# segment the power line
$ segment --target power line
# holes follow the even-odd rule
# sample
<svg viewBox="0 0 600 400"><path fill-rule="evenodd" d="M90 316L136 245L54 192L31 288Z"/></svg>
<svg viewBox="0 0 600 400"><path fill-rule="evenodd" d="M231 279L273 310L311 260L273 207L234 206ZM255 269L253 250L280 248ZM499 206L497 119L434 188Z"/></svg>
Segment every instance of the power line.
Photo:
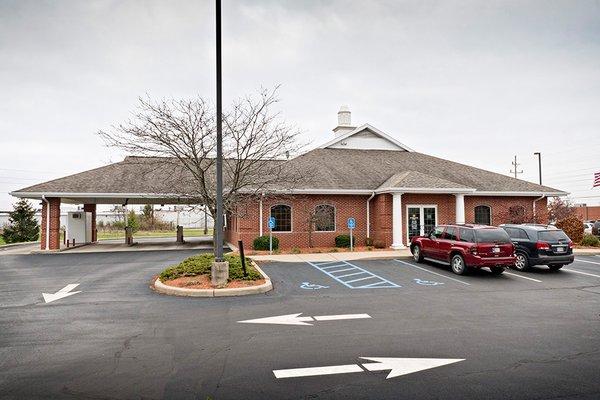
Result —
<svg viewBox="0 0 600 400"><path fill-rule="evenodd" d="M518 174L522 174L523 172L523 170L519 171L518 168L519 164L520 165L522 164L517 162L517 157L515 154L514 159L514 160L511 164L513 165L514 171L511 169L510 173L512 173L514 174L514 178L516 179L518 178Z"/></svg>

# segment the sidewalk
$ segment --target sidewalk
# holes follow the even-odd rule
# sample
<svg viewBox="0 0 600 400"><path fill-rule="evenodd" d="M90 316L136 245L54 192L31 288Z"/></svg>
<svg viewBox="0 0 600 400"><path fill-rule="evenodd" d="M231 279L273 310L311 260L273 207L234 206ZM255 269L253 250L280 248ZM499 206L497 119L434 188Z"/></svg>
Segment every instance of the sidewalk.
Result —
<svg viewBox="0 0 600 400"><path fill-rule="evenodd" d="M407 257L411 257L410 250L408 248L400 250L371 251L351 252L310 253L290 254L256 255L248 257L256 261L298 262L338 261L345 261L369 259L396 258Z"/></svg>
<svg viewBox="0 0 600 400"><path fill-rule="evenodd" d="M400 250L378 251L346 252L314 253L259 255L249 256L252 260L259 261L295 262L343 261L370 259L399 258L412 256L411 251L407 248ZM590 255L596 255L600 256L600 249L574 249L574 254L579 256Z"/></svg>

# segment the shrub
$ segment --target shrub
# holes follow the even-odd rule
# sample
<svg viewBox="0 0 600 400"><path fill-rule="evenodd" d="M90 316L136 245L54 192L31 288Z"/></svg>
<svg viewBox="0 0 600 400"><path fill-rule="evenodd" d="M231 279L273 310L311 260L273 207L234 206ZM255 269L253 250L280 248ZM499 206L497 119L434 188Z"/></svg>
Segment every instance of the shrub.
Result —
<svg viewBox="0 0 600 400"><path fill-rule="evenodd" d="M600 247L600 239L594 235L588 234L586 234L581 241L581 245L586 246L596 247Z"/></svg>
<svg viewBox="0 0 600 400"><path fill-rule="evenodd" d="M375 247L377 249L382 249L386 247L385 244L386 243L382 240L374 240L373 243L373 247Z"/></svg>
<svg viewBox="0 0 600 400"><path fill-rule="evenodd" d="M256 250L269 250L269 237L268 235L264 235L258 237L254 239L253 244L253 249ZM279 240L278 238L273 236L272 239L272 249L276 251L279 247Z"/></svg>
<svg viewBox="0 0 600 400"><path fill-rule="evenodd" d="M556 227L563 230L572 241L576 243L580 243L583 239L584 227L583 223L578 217L574 216L570 216L557 222Z"/></svg>
<svg viewBox="0 0 600 400"><path fill-rule="evenodd" d="M140 225L138 217L134 211L135 210L131 210L128 215L127 222L127 226L131 228L132 232L134 233L138 231L140 227Z"/></svg>
<svg viewBox="0 0 600 400"><path fill-rule="evenodd" d="M203 275L209 275L211 271L211 266L214 260L214 255L210 253L205 253L187 258L180 263L164 270L160 275L160 281L165 281L175 279L181 277L185 277ZM252 265L249 259L246 257L246 265L248 276L244 277L241 262L239 255L233 255L227 254L223 257L229 262L229 281L238 279L241 280L252 280L261 279L262 277Z"/></svg>
<svg viewBox="0 0 600 400"><path fill-rule="evenodd" d="M368 248L369 247L373 246L373 239L369 237L368 236L365 240L365 244Z"/></svg>
<svg viewBox="0 0 600 400"><path fill-rule="evenodd" d="M350 246L350 236L348 235L343 234L335 237L335 246L339 248L349 248ZM353 238L353 245L356 246L356 238Z"/></svg>
<svg viewBox="0 0 600 400"><path fill-rule="evenodd" d="M301 249L297 247L294 247L291 249L291 253L296 254L297 254L301 253Z"/></svg>

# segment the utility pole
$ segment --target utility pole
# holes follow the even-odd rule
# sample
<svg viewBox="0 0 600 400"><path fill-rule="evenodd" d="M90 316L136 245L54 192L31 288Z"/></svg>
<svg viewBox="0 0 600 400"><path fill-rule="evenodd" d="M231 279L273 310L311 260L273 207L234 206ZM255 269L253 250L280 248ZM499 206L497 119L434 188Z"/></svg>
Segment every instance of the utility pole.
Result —
<svg viewBox="0 0 600 400"><path fill-rule="evenodd" d="M523 173L523 170L518 171L518 166L521 165L521 164L517 162L517 157L515 154L514 159L514 160L512 163L514 170L509 171L514 174L514 178L517 179L519 174Z"/></svg>
<svg viewBox="0 0 600 400"><path fill-rule="evenodd" d="M216 218L214 226L215 231L214 236L214 250L215 260L211 267L211 284L214 286L221 286L227 283L229 275L229 266L223 257L223 188L222 165L222 73L221 50L221 0L215 0L216 28L216 114L217 135L216 152Z"/></svg>
<svg viewBox="0 0 600 400"><path fill-rule="evenodd" d="M541 156L541 152L535 152L534 155L537 156L538 156L539 177L539 184L542 185L542 165Z"/></svg>

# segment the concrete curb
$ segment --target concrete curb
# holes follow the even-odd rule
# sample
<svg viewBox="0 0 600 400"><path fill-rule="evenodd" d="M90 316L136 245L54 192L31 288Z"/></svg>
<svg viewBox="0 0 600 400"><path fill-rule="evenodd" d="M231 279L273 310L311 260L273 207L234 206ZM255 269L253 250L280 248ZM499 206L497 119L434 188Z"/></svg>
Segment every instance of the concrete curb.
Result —
<svg viewBox="0 0 600 400"><path fill-rule="evenodd" d="M192 297L221 297L240 296L265 293L273 289L272 281L254 261L252 261L253 266L261 275L265 279L265 283L255 286L239 288L209 289L198 289L182 288L165 285L158 277L154 283L155 290L160 293L168 295Z"/></svg>

